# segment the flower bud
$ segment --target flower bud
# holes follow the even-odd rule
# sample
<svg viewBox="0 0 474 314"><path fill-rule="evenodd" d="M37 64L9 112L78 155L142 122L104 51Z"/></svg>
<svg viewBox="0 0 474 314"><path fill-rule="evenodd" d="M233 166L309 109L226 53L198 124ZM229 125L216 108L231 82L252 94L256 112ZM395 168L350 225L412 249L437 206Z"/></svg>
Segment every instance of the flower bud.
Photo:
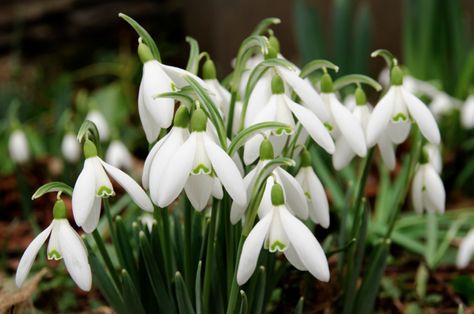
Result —
<svg viewBox="0 0 474 314"><path fill-rule="evenodd" d="M271 200L273 205L275 206L284 205L285 202L283 190L280 184L276 183L275 183L272 188L271 193Z"/></svg>
<svg viewBox="0 0 474 314"><path fill-rule="evenodd" d="M194 131L198 132L205 131L206 129L207 121L207 117L204 111L200 108L196 108L192 114L191 121L191 130Z"/></svg>
<svg viewBox="0 0 474 314"><path fill-rule="evenodd" d="M58 199L55 203L54 207L53 208L53 215L54 219L63 219L67 218L67 212L65 204L63 200L62 199Z"/></svg>
<svg viewBox="0 0 474 314"><path fill-rule="evenodd" d="M214 63L211 59L207 59L203 65L203 79L206 80L216 79L216 68Z"/></svg>
<svg viewBox="0 0 474 314"><path fill-rule="evenodd" d="M25 134L22 130L18 129L11 133L8 144L10 157L15 163L22 164L26 162L30 157L30 151L28 142Z"/></svg>
<svg viewBox="0 0 474 314"><path fill-rule="evenodd" d="M62 142L61 147L62 154L65 160L71 163L74 163L78 161L80 157L80 144L75 135L71 133L67 133L63 138Z"/></svg>

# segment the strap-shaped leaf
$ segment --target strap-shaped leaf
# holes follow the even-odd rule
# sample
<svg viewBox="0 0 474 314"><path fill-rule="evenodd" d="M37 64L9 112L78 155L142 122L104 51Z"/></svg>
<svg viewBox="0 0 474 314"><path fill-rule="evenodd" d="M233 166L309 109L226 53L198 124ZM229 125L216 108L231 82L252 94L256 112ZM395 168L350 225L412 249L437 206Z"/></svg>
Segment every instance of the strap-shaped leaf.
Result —
<svg viewBox="0 0 474 314"><path fill-rule="evenodd" d="M247 297L244 291L242 290L240 290L241 300L240 306L240 310L239 313L242 314L247 314L248 312L248 302Z"/></svg>
<svg viewBox="0 0 474 314"><path fill-rule="evenodd" d="M201 296L202 284L202 261L200 260L197 267L195 285L195 302L196 314L201 314L202 312L202 300Z"/></svg>
<svg viewBox="0 0 474 314"><path fill-rule="evenodd" d="M200 57L199 52L199 45L197 41L193 38L189 36L186 37L186 42L188 42L190 46L189 58L187 63L186 70L196 75L198 73Z"/></svg>
<svg viewBox="0 0 474 314"><path fill-rule="evenodd" d="M266 18L259 22L252 33L250 34L253 35L262 35L266 32L269 27L273 25L280 24L281 22L282 21L278 18L274 17L268 17L270 18Z"/></svg>
<svg viewBox="0 0 474 314"><path fill-rule="evenodd" d="M187 290L186 285L180 273L181 272L176 272L175 277L175 288L177 300L179 311L181 313L188 313L192 314L195 313L194 309L193 309L190 297Z"/></svg>
<svg viewBox="0 0 474 314"><path fill-rule="evenodd" d="M150 49L152 53L154 58L160 62L161 62L161 56L159 51L155 42L148 32L137 22L132 18L122 13L119 13L119 17L123 19L133 27L137 33L142 39L144 42Z"/></svg>
<svg viewBox="0 0 474 314"><path fill-rule="evenodd" d="M145 314L145 311L142 304L137 288L134 283L125 269L123 269L121 274L122 278L122 294L125 301L124 304L130 313Z"/></svg>
<svg viewBox="0 0 474 314"><path fill-rule="evenodd" d="M68 194L70 196L72 196L73 188L68 185L62 182L57 181L53 181L45 184L36 190L32 197L32 200L36 199L42 196L47 193L52 192L60 192Z"/></svg>

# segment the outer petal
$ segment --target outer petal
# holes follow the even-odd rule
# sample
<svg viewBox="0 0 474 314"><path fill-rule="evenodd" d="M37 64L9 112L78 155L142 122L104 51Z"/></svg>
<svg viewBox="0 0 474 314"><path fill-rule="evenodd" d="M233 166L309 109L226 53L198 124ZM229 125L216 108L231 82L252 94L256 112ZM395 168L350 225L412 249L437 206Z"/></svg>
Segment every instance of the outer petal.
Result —
<svg viewBox="0 0 474 314"><path fill-rule="evenodd" d="M461 109L461 120L462 124L465 128L469 129L474 127L474 95L470 95L472 96L468 97Z"/></svg>
<svg viewBox="0 0 474 314"><path fill-rule="evenodd" d="M416 212L420 214L423 212L423 172L421 168L418 168L413 179L411 190L411 194L412 198L413 206Z"/></svg>
<svg viewBox="0 0 474 314"><path fill-rule="evenodd" d="M268 102L272 95L271 90L271 77L270 73L265 73L255 86L249 98L245 117L244 126L247 127L252 124L254 119L258 116L260 112Z"/></svg>
<svg viewBox="0 0 474 314"><path fill-rule="evenodd" d="M282 183L285 195L286 203L290 208L299 218L303 219L307 219L308 215L308 208L306 198L304 192L302 188L296 179L283 169L279 167L273 171L278 175L277 179Z"/></svg>
<svg viewBox="0 0 474 314"><path fill-rule="evenodd" d="M143 88L141 84L139 89L138 104L138 109L140 120L146 136L148 142L150 143L154 142L157 138L159 134L160 130L160 124L153 120L152 115L146 107L143 94Z"/></svg>
<svg viewBox="0 0 474 314"><path fill-rule="evenodd" d="M374 146L377 140L382 133L385 129L390 121L394 106L395 89L392 86L388 91L374 108L367 127L366 133L367 141L367 145L370 147Z"/></svg>
<svg viewBox="0 0 474 314"><path fill-rule="evenodd" d="M464 268L469 265L472 255L474 251L474 230L471 230L465 237L462 241L460 245L457 257L457 259L456 263L458 268Z"/></svg>
<svg viewBox="0 0 474 314"><path fill-rule="evenodd" d="M396 162L395 150L393 145L388 137L383 132L377 143L378 144L378 148L381 154L383 160L388 169L392 170L395 168Z"/></svg>
<svg viewBox="0 0 474 314"><path fill-rule="evenodd" d="M240 286L246 283L253 273L255 269L258 260L259 254L268 231L272 220L272 215L267 215L257 223L254 227L245 241L243 246L242 251L239 262L237 273L237 282Z"/></svg>
<svg viewBox="0 0 474 314"><path fill-rule="evenodd" d="M193 164L196 151L196 133L193 132L187 140L176 152L171 159L174 163L170 163L169 167L164 171L162 183L159 187L158 199L156 200L159 206L162 207L168 206L173 200L175 200L184 187L187 180L190 174Z"/></svg>
<svg viewBox="0 0 474 314"><path fill-rule="evenodd" d="M195 80L204 88L207 89L207 85L202 79L190 72L180 68L163 64L160 64L161 67L165 72L172 80L178 88L181 88L189 85L184 78L186 76L192 77Z"/></svg>
<svg viewBox="0 0 474 314"><path fill-rule="evenodd" d="M306 178L311 196L311 205L309 209L309 215L312 220L316 223L320 224L324 228L328 228L330 223L329 206L326 194L322 184L319 179L316 175L311 167L307 167L302 170L306 172Z"/></svg>
<svg viewBox="0 0 474 314"><path fill-rule="evenodd" d="M305 271L307 270L305 266L299 257L297 253L291 244L290 244L284 252L285 257L286 257L291 264L297 269L301 271Z"/></svg>
<svg viewBox="0 0 474 314"><path fill-rule="evenodd" d="M86 233L90 233L94 231L97 227L100 218L101 206L101 198L97 197L96 196L91 210L90 213L85 221L81 227Z"/></svg>
<svg viewBox="0 0 474 314"><path fill-rule="evenodd" d="M361 126L355 118L348 109L341 104L335 95L331 95L331 102L330 109L338 128L341 132L354 152L361 157L365 156L367 152L367 146L366 146L364 133Z"/></svg>
<svg viewBox="0 0 474 314"><path fill-rule="evenodd" d="M87 255L87 251L80 237L69 224L69 222L65 219L61 219L60 224L60 244L65 264L68 271L71 277L80 288L85 291L89 291L92 283L92 275Z"/></svg>
<svg viewBox="0 0 474 314"><path fill-rule="evenodd" d="M37 255L41 247L44 243L50 234L52 229L52 224L43 231L32 241L23 254L18 266L16 274L16 285L21 288L26 278Z"/></svg>
<svg viewBox="0 0 474 314"><path fill-rule="evenodd" d="M431 165L429 164L424 166L424 183L426 187L425 193L426 193L431 202L435 208L439 213L443 213L445 209L445 190L442 181L437 173Z"/></svg>
<svg viewBox="0 0 474 314"><path fill-rule="evenodd" d="M148 155L144 163L144 165L142 177L142 184L145 189L149 189L149 183L150 171L152 163L157 153L160 149L163 144L169 136L171 133L173 129L171 131L156 143L154 145Z"/></svg>
<svg viewBox="0 0 474 314"><path fill-rule="evenodd" d="M406 91L402 89L402 94L407 106L409 112L418 125L423 136L429 141L434 144L440 144L440 133L435 119L430 111L422 101L415 96Z"/></svg>
<svg viewBox="0 0 474 314"><path fill-rule="evenodd" d="M84 167L79 176L76 182L73 190L72 201L73 214L75 221L78 226L82 226L89 214L92 208L94 201L96 192L95 190L96 186L94 169L95 169L93 160L89 158L84 161Z"/></svg>
<svg viewBox="0 0 474 314"><path fill-rule="evenodd" d="M347 166L352 159L354 158L355 154L343 136L338 136L340 137L336 139L336 147L335 152L332 157L332 160L333 166L336 170L340 170Z"/></svg>
<svg viewBox="0 0 474 314"><path fill-rule="evenodd" d="M214 184L213 178L208 175L204 174L200 174L196 175L190 175L188 179L184 188L187 195L193 207L198 211L202 211L206 206L209 200Z"/></svg>
<svg viewBox="0 0 474 314"><path fill-rule="evenodd" d="M150 199L144 190L129 176L121 170L112 166L101 160L103 166L109 175L115 179L127 192L133 200L141 209L152 212L153 210L153 205Z"/></svg>
<svg viewBox="0 0 474 314"><path fill-rule="evenodd" d="M316 115L311 112L311 111L292 101L289 97L285 96L286 102L289 108L309 134L314 140L317 143L326 150L330 154L334 153L335 149L334 143L329 133L326 128Z"/></svg>
<svg viewBox="0 0 474 314"><path fill-rule="evenodd" d="M247 201L247 196L243 180L237 167L231 158L216 144L208 137L204 135L204 145L208 156L212 164L212 166L217 176L233 200L240 205L245 205Z"/></svg>
<svg viewBox="0 0 474 314"><path fill-rule="evenodd" d="M309 82L303 79L294 71L287 69L283 67L277 67L277 70L283 78L293 89L297 95L301 98L305 105L309 107L321 120L325 121L329 119L329 114L325 108L323 101L320 96L312 86Z"/></svg>
<svg viewBox="0 0 474 314"><path fill-rule="evenodd" d="M283 227L290 241L301 261L311 274L318 279L325 282L329 281L330 275L328 263L324 251L314 236L304 223L297 219L286 210L281 210L281 215Z"/></svg>
<svg viewBox="0 0 474 314"><path fill-rule="evenodd" d="M223 197L223 191L222 186L218 178L214 177L213 180L213 184L211 194L214 197L218 199L222 199Z"/></svg>

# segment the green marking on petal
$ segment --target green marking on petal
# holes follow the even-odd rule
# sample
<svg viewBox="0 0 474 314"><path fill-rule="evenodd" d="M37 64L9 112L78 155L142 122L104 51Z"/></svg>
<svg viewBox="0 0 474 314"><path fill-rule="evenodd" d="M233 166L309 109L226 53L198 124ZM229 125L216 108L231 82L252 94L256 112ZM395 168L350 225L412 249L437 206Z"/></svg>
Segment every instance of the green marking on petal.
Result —
<svg viewBox="0 0 474 314"><path fill-rule="evenodd" d="M207 165L202 164L198 164L195 168L192 169L192 173L193 175L204 174L209 174L211 173L211 169L206 166Z"/></svg>
<svg viewBox="0 0 474 314"><path fill-rule="evenodd" d="M62 257L60 253L55 249L54 249L50 251L49 251L47 255L48 259L51 260L58 260L62 259Z"/></svg>
<svg viewBox="0 0 474 314"><path fill-rule="evenodd" d="M283 252L286 248L287 246L282 242L278 240L277 240L271 244L270 247L270 252L277 252L275 251Z"/></svg>
<svg viewBox="0 0 474 314"><path fill-rule="evenodd" d="M284 127L280 128L277 128L274 132L275 135L280 136L285 135L289 135L293 134L293 129L289 127Z"/></svg>
<svg viewBox="0 0 474 314"><path fill-rule="evenodd" d="M332 132L334 128L333 128L332 124L328 123L330 122L325 122L324 125L329 132Z"/></svg>
<svg viewBox="0 0 474 314"><path fill-rule="evenodd" d="M106 186L102 186L97 190L96 195L97 197L106 198L110 197L111 196L115 195L114 191L110 188Z"/></svg>
<svg viewBox="0 0 474 314"><path fill-rule="evenodd" d="M426 186L424 185L423 184L422 189L423 192L426 191Z"/></svg>
<svg viewBox="0 0 474 314"><path fill-rule="evenodd" d="M408 117L403 113L399 112L401 113L399 113L392 117L392 121L394 122L407 121Z"/></svg>
<svg viewBox="0 0 474 314"><path fill-rule="evenodd" d="M311 200L312 198L310 193L308 192L304 192L305 195L308 200Z"/></svg>
<svg viewBox="0 0 474 314"><path fill-rule="evenodd" d="M178 91L178 89L175 83L173 82L171 82L170 87L171 85L171 89L173 92Z"/></svg>

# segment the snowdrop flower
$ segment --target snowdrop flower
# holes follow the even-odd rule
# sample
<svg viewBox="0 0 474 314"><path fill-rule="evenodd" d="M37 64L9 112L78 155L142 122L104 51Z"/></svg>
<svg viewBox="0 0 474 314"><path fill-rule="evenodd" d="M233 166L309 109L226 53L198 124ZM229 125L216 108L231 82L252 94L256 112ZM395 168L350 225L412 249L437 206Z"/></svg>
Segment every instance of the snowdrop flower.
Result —
<svg viewBox="0 0 474 314"><path fill-rule="evenodd" d="M365 138L363 130L360 124L347 108L341 103L333 91L333 86L332 79L326 72L321 79L321 96L324 106L329 114L327 118L322 120L336 142L336 151L338 151L338 146L345 145L357 155L360 157L365 157L367 150Z"/></svg>
<svg viewBox="0 0 474 314"><path fill-rule="evenodd" d="M470 230L468 234L462 239L459 249L457 257L456 264L458 268L464 268L468 266L471 260L474 250L474 230Z"/></svg>
<svg viewBox="0 0 474 314"><path fill-rule="evenodd" d="M311 163L311 156L308 150L306 148L302 151L301 158L301 167L296 176L296 179L302 188L307 199L309 216L313 222L319 224L324 228L328 228L330 223L329 206L326 194L323 186L313 169Z"/></svg>
<svg viewBox="0 0 474 314"><path fill-rule="evenodd" d="M437 121L439 121L443 115L444 115L452 110L457 108L457 101L444 92L437 92L433 98L430 104L429 108L433 114L433 115Z"/></svg>
<svg viewBox="0 0 474 314"><path fill-rule="evenodd" d="M78 177L74 187L72 198L72 203L74 218L77 225L83 228L84 232L91 233L97 226L100 215L101 205L101 198L107 198L116 194L108 176L109 175L123 187L137 205L144 210L149 211L153 211L153 206L149 198L142 188L130 177L122 171L105 162L97 155L97 151L93 142L86 138L84 145L84 150L85 160L83 169Z"/></svg>
<svg viewBox="0 0 474 314"><path fill-rule="evenodd" d="M434 117L422 101L412 94L402 85L403 81L403 74L398 66L394 66L391 73L392 85L376 106L373 111L367 127L367 142L369 146L373 146L384 132L387 132L393 142L398 144L404 141L408 136L411 125L411 118L418 124L419 129L425 138L432 143L437 144L440 142L440 133Z"/></svg>
<svg viewBox="0 0 474 314"><path fill-rule="evenodd" d="M202 70L204 82L206 82L209 91L215 103L222 114L223 118L227 120L229 113L229 108L230 104L231 96L230 92L223 87L217 79L216 70L214 62L209 58L208 58L203 65L203 69Z"/></svg>
<svg viewBox="0 0 474 314"><path fill-rule="evenodd" d="M246 204L246 195L243 180L236 165L233 161L220 146L215 143L210 135L206 132L207 124L207 117L201 108L197 108L193 113L191 119L191 133L189 137L173 155L170 162L163 173L162 179L158 187L157 202L160 207L165 207L175 200L184 188L185 192L194 208L199 211L205 208L215 185L214 173L227 191L232 199L239 204Z"/></svg>
<svg viewBox="0 0 474 314"><path fill-rule="evenodd" d="M461 122L464 128L469 129L474 127L474 95L470 95L466 100L461 110Z"/></svg>
<svg viewBox="0 0 474 314"><path fill-rule="evenodd" d="M142 183L145 189L149 189L151 198L154 203L158 205L159 185L163 182L163 175L173 156L184 143L189 136L188 126L189 120L189 113L185 106L180 106L177 111L174 118L174 124L169 133L157 142L150 151L145 161L142 179Z"/></svg>
<svg viewBox="0 0 474 314"><path fill-rule="evenodd" d="M443 164L442 160L441 151L439 145L436 145L429 143L424 146L424 149L428 156L429 162L433 167L438 174L440 174L442 170Z"/></svg>
<svg viewBox="0 0 474 314"><path fill-rule="evenodd" d="M145 226L146 226L149 231L151 232L153 227L153 224L157 222L156 221L151 213L145 212L141 215L140 220L140 222Z"/></svg>
<svg viewBox="0 0 474 314"><path fill-rule="evenodd" d="M105 159L107 163L116 168L119 168L127 170L131 170L133 166L132 156L127 147L119 140L113 140L110 144L106 152Z"/></svg>
<svg viewBox="0 0 474 314"><path fill-rule="evenodd" d="M429 212L434 212L443 213L445 210L445 191L443 183L437 172L429 162L427 152L423 150L420 159L420 165L418 165L412 184L411 190L413 205L416 212L421 213L425 210Z"/></svg>
<svg viewBox="0 0 474 314"><path fill-rule="evenodd" d="M74 163L78 161L80 157L81 151L80 143L79 142L74 134L70 132L64 135L61 145L61 148L62 154L65 160L71 163Z"/></svg>
<svg viewBox="0 0 474 314"><path fill-rule="evenodd" d="M30 150L29 146L28 141L24 132L20 129L15 129L10 135L9 139L8 146L10 157L15 163L20 164L24 164L29 160L30 156Z"/></svg>
<svg viewBox="0 0 474 314"><path fill-rule="evenodd" d="M41 247L49 236L50 237L47 249L47 256L50 261L52 259L57 260L64 259L65 265L67 270L74 281L82 290L87 291L91 289L92 278L90 266L88 260L86 248L81 238L70 225L66 217L66 210L64 202L58 198L55 204L53 211L54 218L51 224L32 241L22 256L17 269L16 276L16 285L21 288Z"/></svg>
<svg viewBox="0 0 474 314"><path fill-rule="evenodd" d="M270 136L270 140L275 144L277 155L279 155L285 144L288 135L292 134L295 127L294 115L298 121L314 140L317 143L329 153L334 153L334 143L326 128L316 115L312 111L301 105L291 100L285 93L284 84L282 78L277 75L272 78L271 86L273 95L270 98L268 102L253 120L253 124L269 121L277 121L287 124L290 128L281 128L271 132L269 131L264 132L265 136ZM247 141L244 147L244 162L248 164L252 163L258 156L259 148L264 136L259 133Z"/></svg>
<svg viewBox="0 0 474 314"><path fill-rule="evenodd" d="M102 142L107 141L109 138L110 131L109 130L109 126L105 118L102 113L97 110L90 110L86 116L86 120L88 120L92 122L96 125L99 135L100 138Z"/></svg>
<svg viewBox="0 0 474 314"><path fill-rule="evenodd" d="M308 215L308 206L304 192L297 180L286 171L279 167L278 167L273 170L271 178L267 181L264 194L269 195L274 181L280 184L283 188L283 192L287 200L288 209L297 216L302 219L307 219ZM260 145L260 159L256 166L245 176L243 183L247 192L247 201L249 203L251 194L258 176L261 170L268 162L274 158L274 153L272 144L269 139L264 139ZM232 224L235 224L241 220L248 206L248 203L242 204L235 202L232 203L230 214L231 214L230 219ZM267 212L270 198L265 196L260 205L259 211L259 215L263 215Z"/></svg>
<svg viewBox="0 0 474 314"><path fill-rule="evenodd" d="M352 112L352 114L355 119L361 126L364 133L367 129L367 126L370 119L371 111L371 107L367 104L367 100L364 91L359 87L355 91L356 97L356 104ZM344 137L339 137L336 143L336 150L332 157L333 165L336 170L340 170L349 164L356 154ZM386 134L382 134L378 139L376 143L386 166L391 170L395 167L396 159L393 145L389 138Z"/></svg>
<svg viewBox="0 0 474 314"><path fill-rule="evenodd" d="M256 267L260 251L262 247L268 248L270 252L283 252L290 263L299 270L308 270L313 276L322 281L329 281L330 276L328 263L324 252L318 241L304 223L299 220L290 213L285 203L285 199L282 187L277 183L273 185L271 192L271 209L253 228L244 243L237 271L237 282L240 286L246 283L253 273Z"/></svg>
<svg viewBox="0 0 474 314"><path fill-rule="evenodd" d="M405 75L403 82L403 85L410 93L415 94L423 94L432 97L439 92L437 88L431 84L427 82L419 80L409 75ZM379 74L378 80L382 86L386 87L390 87L390 78L391 76L389 67L385 67Z"/></svg>

